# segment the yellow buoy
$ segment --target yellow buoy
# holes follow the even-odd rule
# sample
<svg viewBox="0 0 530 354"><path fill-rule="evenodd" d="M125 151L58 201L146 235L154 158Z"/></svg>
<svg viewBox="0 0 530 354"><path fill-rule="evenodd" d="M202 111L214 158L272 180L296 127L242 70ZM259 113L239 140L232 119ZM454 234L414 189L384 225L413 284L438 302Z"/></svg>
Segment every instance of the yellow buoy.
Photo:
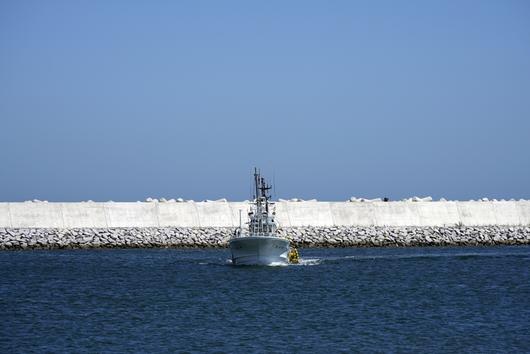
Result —
<svg viewBox="0 0 530 354"><path fill-rule="evenodd" d="M299 262L299 256L298 252L296 248L291 248L288 254L288 259L289 263L294 264L298 264Z"/></svg>

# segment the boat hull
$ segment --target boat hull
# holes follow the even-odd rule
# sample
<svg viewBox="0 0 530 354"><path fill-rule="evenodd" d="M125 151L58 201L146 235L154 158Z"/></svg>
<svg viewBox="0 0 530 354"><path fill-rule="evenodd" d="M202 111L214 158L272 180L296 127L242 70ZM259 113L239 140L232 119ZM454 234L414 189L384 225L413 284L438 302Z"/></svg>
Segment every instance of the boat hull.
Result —
<svg viewBox="0 0 530 354"><path fill-rule="evenodd" d="M257 236L243 236L241 237L230 239L230 248L232 256L232 264L237 265L284 265L288 264L288 253L290 248L290 244L288 240L279 237Z"/></svg>

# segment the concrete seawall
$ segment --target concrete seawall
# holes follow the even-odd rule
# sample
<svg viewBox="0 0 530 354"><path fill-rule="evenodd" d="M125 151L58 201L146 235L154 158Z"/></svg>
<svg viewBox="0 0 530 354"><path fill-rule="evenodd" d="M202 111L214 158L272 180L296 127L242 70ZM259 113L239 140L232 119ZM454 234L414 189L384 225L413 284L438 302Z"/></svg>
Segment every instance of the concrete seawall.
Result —
<svg viewBox="0 0 530 354"><path fill-rule="evenodd" d="M530 244L530 201L455 202L280 202L276 203L277 220L280 227L280 233L292 241L294 245L308 247L351 247L412 246L513 245ZM97 203L91 202L67 203L25 202L21 203L0 203L0 250L30 249L164 247L227 247L229 238L239 223L239 211L242 210L244 222L249 204L241 202L195 202Z"/></svg>
<svg viewBox="0 0 530 354"><path fill-rule="evenodd" d="M405 226L422 227L435 227L461 225L466 226L489 226L498 225L511 226L530 225L530 201L452 202L322 202L305 201L303 202L276 202L277 222L283 228L310 226L316 227L373 226L401 227ZM228 227L235 227L239 225L239 210L243 211L243 221L245 221L248 204L243 202L134 202L130 203L114 202L98 203L92 202L68 203L25 202L21 203L0 203L0 228L49 228L60 229L83 228L144 228L185 227L189 228Z"/></svg>

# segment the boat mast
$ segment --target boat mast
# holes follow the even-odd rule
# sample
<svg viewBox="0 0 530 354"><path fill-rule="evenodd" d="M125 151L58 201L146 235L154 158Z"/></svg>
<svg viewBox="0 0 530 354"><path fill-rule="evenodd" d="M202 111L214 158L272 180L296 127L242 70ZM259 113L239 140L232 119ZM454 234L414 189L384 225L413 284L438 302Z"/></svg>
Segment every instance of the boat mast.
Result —
<svg viewBox="0 0 530 354"><path fill-rule="evenodd" d="M256 167L254 173L255 191L255 195L257 206L257 207L261 206L259 192L259 185L258 187L259 182L259 178L260 176L257 168Z"/></svg>
<svg viewBox="0 0 530 354"><path fill-rule="evenodd" d="M253 230L259 234L265 232L270 232L269 211L269 202L270 196L268 196L267 191L271 189L272 187L266 184L265 180L260 174L260 172L256 167L254 171L255 195L255 199L256 207L255 214L252 218L251 224L255 229ZM263 204L265 204L265 211L263 208Z"/></svg>
<svg viewBox="0 0 530 354"><path fill-rule="evenodd" d="M258 215L260 214L260 207L259 196L258 183L259 175L258 170L255 166L254 175L255 194L256 210L253 221L256 221L252 223L257 229L253 230L253 231L258 233L259 235L260 229L260 220Z"/></svg>

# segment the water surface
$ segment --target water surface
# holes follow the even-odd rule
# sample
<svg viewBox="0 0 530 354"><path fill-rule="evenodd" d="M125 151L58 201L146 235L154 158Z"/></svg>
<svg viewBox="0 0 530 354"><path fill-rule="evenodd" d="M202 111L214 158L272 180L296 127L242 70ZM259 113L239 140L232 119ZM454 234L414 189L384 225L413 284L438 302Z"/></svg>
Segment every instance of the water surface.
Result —
<svg viewBox="0 0 530 354"><path fill-rule="evenodd" d="M410 351L433 352L530 352L530 246L481 248L301 249L302 265L281 267L234 267L228 262L229 250L88 250L0 252L0 352L38 352L228 352L387 352Z"/></svg>

